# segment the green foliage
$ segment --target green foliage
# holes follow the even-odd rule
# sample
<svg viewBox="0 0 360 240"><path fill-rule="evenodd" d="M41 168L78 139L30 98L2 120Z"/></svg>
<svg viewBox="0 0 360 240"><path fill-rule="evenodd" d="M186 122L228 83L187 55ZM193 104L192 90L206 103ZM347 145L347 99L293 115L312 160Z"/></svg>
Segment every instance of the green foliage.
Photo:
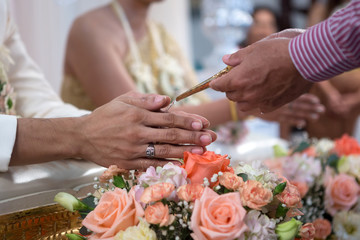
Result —
<svg viewBox="0 0 360 240"><path fill-rule="evenodd" d="M307 142L304 141L300 143L298 147L293 150L292 154L296 153L297 152L301 152L307 149L311 144Z"/></svg>
<svg viewBox="0 0 360 240"><path fill-rule="evenodd" d="M124 180L123 176L119 175L121 176L114 176L113 179L114 180L113 183L116 187L123 189L127 189L125 190L130 191L130 186L128 182Z"/></svg>
<svg viewBox="0 0 360 240"><path fill-rule="evenodd" d="M326 165L327 165L335 169L336 173L337 172L337 168L339 160L339 156L336 154L332 154L327 158Z"/></svg>
<svg viewBox="0 0 360 240"><path fill-rule="evenodd" d="M285 182L278 184L275 188L273 194L273 196L277 196L275 195L282 193L286 187L287 183Z"/></svg>
<svg viewBox="0 0 360 240"><path fill-rule="evenodd" d="M280 203L278 206L277 210L276 211L276 218L285 217L287 212L288 212L289 209L286 207L282 207L284 206Z"/></svg>
<svg viewBox="0 0 360 240"><path fill-rule="evenodd" d="M241 177L245 183L248 179L248 175L244 173L239 173L237 176Z"/></svg>

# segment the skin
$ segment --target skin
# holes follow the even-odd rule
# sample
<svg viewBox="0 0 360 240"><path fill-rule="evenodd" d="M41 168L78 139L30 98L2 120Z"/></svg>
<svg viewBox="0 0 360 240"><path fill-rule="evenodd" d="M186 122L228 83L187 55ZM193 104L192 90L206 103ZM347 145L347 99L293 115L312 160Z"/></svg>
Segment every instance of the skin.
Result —
<svg viewBox="0 0 360 240"><path fill-rule="evenodd" d="M292 101L308 91L312 87L312 83L304 79L297 70L292 62L288 49L290 39L302 32L292 31L288 31L281 34L276 34L264 40L255 43L230 55L223 56L224 63L234 67L232 71L225 75L211 82L210 87L217 91L226 92L226 96L231 100L236 101L238 108L242 111L247 111L258 108L265 112L270 112Z"/></svg>
<svg viewBox="0 0 360 240"><path fill-rule="evenodd" d="M108 5L86 14L78 18L74 23L70 32L67 45L64 68L65 74L72 76L79 80L85 91L95 104L99 106L108 102L116 97L129 91L136 91L135 83L125 67L123 60L129 51L126 37L121 24L111 7ZM213 126L231 121L231 116L229 104L227 98L195 106L189 106L173 107L170 111L182 111L198 114L208 119ZM144 0L119 0L119 1L127 15L135 37L136 41L140 41L146 34L146 20L149 7L152 3L158 1ZM318 117L320 104L311 104L311 106L297 109L290 120L295 124L302 124L307 120L313 119L315 115ZM276 115L265 116L261 114L259 110L248 112L243 112L238 110L239 119L244 119L251 114L274 121L282 121L287 115L286 110L277 112ZM309 102L299 98L300 103L294 106L301 106Z"/></svg>
<svg viewBox="0 0 360 240"><path fill-rule="evenodd" d="M205 146L216 140L216 133L205 129L210 123L202 117L181 112L177 113L164 113L159 111L170 103L170 99L165 96L150 94L129 93L119 97L99 108L90 114L81 117L67 118L40 119L22 118L18 119L18 128L10 165L22 165L69 158L82 158L106 167L113 164L125 169L145 169L150 166L161 166L170 161L165 158L181 158L184 151L189 151L194 153L201 154L205 151ZM146 158L145 151L148 144L155 142L155 159Z"/></svg>

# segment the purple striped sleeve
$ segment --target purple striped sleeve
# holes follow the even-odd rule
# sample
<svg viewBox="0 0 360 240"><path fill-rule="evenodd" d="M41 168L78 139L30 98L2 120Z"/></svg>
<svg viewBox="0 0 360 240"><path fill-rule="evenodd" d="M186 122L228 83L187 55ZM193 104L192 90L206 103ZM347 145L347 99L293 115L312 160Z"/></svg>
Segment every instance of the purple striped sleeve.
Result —
<svg viewBox="0 0 360 240"><path fill-rule="evenodd" d="M355 68L360 67L360 0L353 1L345 8L336 12L332 17L310 28L304 33L294 38L290 41L289 48L290 55L295 66L304 78L313 82L317 82L331 78L341 73Z"/></svg>

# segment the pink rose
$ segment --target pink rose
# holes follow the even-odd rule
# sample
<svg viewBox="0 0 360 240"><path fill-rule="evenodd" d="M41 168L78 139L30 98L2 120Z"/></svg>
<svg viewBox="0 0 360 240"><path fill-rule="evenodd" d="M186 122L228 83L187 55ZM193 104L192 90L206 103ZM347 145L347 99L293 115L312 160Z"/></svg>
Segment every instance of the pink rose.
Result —
<svg viewBox="0 0 360 240"><path fill-rule="evenodd" d="M311 223L307 223L303 225L300 229L298 234L299 234L302 240L310 240L314 239L315 233L315 228L313 224Z"/></svg>
<svg viewBox="0 0 360 240"><path fill-rule="evenodd" d="M229 172L224 172L223 175L219 176L219 183L226 188L230 190L238 190L244 183L242 178L233 173Z"/></svg>
<svg viewBox="0 0 360 240"><path fill-rule="evenodd" d="M156 202L155 204L147 206L146 210L145 211L145 218L148 223L153 224L160 224L161 227L170 225L174 221L175 217L174 215L169 215L169 210L167 205L165 205L161 202Z"/></svg>
<svg viewBox="0 0 360 240"><path fill-rule="evenodd" d="M313 236L317 239L325 239L330 235L332 231L332 227L330 222L328 220L324 219L316 219L313 223L313 224L315 228L315 236Z"/></svg>
<svg viewBox="0 0 360 240"><path fill-rule="evenodd" d="M188 185L184 185L177 189L177 197L178 195L179 199L190 202L200 198L201 197L204 190L204 187L200 184L186 184Z"/></svg>
<svg viewBox="0 0 360 240"><path fill-rule="evenodd" d="M344 174L339 174L334 177L327 182L325 193L326 198L325 203L326 208L331 215L333 215L338 211L347 211L357 202L360 188L356 181L354 177Z"/></svg>
<svg viewBox="0 0 360 240"><path fill-rule="evenodd" d="M244 220L246 213L245 209L242 207L239 193L236 192L219 195L209 188L206 187L201 198L196 200L193 212L191 218L191 226L194 232L190 235L196 240L205 240L209 239L218 240L237 239L247 230L247 226L245 225Z"/></svg>
<svg viewBox="0 0 360 240"><path fill-rule="evenodd" d="M309 187L307 183L306 182L292 181L291 180L291 184L297 187L298 190L300 194L301 198L303 198L307 193L309 189Z"/></svg>
<svg viewBox="0 0 360 240"><path fill-rule="evenodd" d="M144 212L141 206L134 199L134 193L132 192L128 193L124 190L117 188L113 191L109 191L103 194L96 208L87 215L82 224L89 229L95 233L89 239L111 239L121 230L126 230L128 227L136 225L139 221L137 216L143 216Z"/></svg>
<svg viewBox="0 0 360 240"><path fill-rule="evenodd" d="M160 183L153 185L146 188L145 189L140 199L140 201L146 204L151 202L155 202L165 198L169 197L172 192L174 191L175 187L173 184L169 183Z"/></svg>
<svg viewBox="0 0 360 240"><path fill-rule="evenodd" d="M299 191L297 187L288 182L287 183L286 187L284 190L281 194L277 195L278 200L282 203L291 208L300 207L301 201L301 196Z"/></svg>
<svg viewBox="0 0 360 240"><path fill-rule="evenodd" d="M240 195L243 206L246 206L253 209L260 210L260 208L266 205L272 201L272 192L268 189L264 188L260 182L253 180L247 180L239 189Z"/></svg>

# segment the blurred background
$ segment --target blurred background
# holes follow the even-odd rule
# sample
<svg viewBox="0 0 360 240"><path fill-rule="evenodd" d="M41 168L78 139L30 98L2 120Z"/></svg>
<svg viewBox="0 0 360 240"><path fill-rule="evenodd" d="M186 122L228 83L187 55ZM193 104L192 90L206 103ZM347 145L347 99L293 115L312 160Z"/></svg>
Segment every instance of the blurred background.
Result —
<svg viewBox="0 0 360 240"><path fill-rule="evenodd" d="M347 1L321 0L304 0L300 1L292 0L165 0L152 5L150 17L158 22L162 23L173 37L177 40L185 55L190 60L197 72L199 80L203 80L224 67L221 58L224 54L231 53L256 41L274 32L288 28L305 28L325 19L335 10L344 5ZM30 54L40 66L48 80L58 93L60 90L63 73L63 63L66 41L71 24L78 16L95 8L109 3L109 0L51 0L47 1L39 0L10 0L12 14L18 26L21 35ZM281 134L281 126L277 123L272 123L256 119L247 120L248 135L256 138L278 138ZM353 135L359 139L359 134L357 130L358 121L357 114L351 130ZM290 128L285 130L284 137L288 138L290 133L303 134L303 130L298 131ZM225 95L208 90L208 94L215 100ZM324 94L323 101L324 106L332 96Z"/></svg>

